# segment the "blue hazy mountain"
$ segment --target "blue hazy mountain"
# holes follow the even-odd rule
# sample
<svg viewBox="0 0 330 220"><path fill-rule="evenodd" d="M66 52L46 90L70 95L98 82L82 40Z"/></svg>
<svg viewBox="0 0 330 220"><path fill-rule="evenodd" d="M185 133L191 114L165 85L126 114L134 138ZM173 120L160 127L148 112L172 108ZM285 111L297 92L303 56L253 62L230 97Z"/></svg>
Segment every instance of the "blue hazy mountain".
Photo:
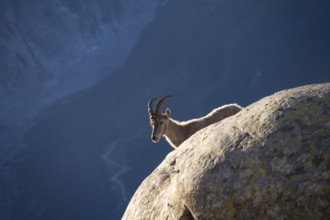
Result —
<svg viewBox="0 0 330 220"><path fill-rule="evenodd" d="M25 2L13 0L15 1L2 1L0 9L0 52L1 56L0 67L0 104L5 107L0 109L0 124L5 125L6 129L0 136L0 141L15 141L19 129L22 133L34 120L36 115L51 103L60 98L87 88L112 74L125 60L137 42L144 27L153 20L158 1L125 1L115 0L111 1L101 0L96 2L84 1L56 1L58 0Z"/></svg>
<svg viewBox="0 0 330 220"><path fill-rule="evenodd" d="M28 100L32 97L41 97L47 104L33 116L32 123L16 141L1 154L1 199L0 214L2 219L119 219L133 193L141 182L172 149L164 140L156 145L151 142L147 108L148 99L155 96L172 95L165 105L171 107L172 117L179 120L186 120L204 115L217 106L234 102L245 106L258 99L282 89L308 84L330 81L330 23L330 3L326 1L258 1L179 0L162 2L150 6L151 1L144 1L143 9L154 10L155 16L146 21L128 51L126 45L116 44L119 52L122 46L126 52L114 67L109 65L112 58L121 53L112 51L114 42L102 40L107 37L91 37L92 45L88 54L80 52L82 46L74 46L87 32L86 27L95 28L97 33L105 24L121 26L112 20L115 16L120 17L124 12L123 5L131 5L135 1L110 1L108 8L103 1L78 1L64 7L83 15L73 18L53 17L53 22L67 25L68 43L51 46L43 41L63 34L61 28L51 28L52 32L38 40L27 28L20 38L43 51L34 57L27 52L7 57L6 63L16 60L34 60L46 73L40 73L46 89L40 88L41 94L45 91L50 95L43 96L37 91L22 100ZM7 82L17 82L9 72L1 82L3 94L8 103L17 97ZM6 43L2 43L1 53L6 55L16 34L8 36ZM48 10L47 14L54 14L54 7L41 1L37 6ZM75 60L68 64L61 64L61 57L70 57L71 49ZM71 25L76 26L75 22L87 22L82 29L75 29L71 35ZM25 72L25 68L20 68L17 74L36 74L36 70ZM37 82L29 87L33 90L43 83ZM47 85L55 80L57 84L49 90ZM17 12L13 19L23 15L26 10ZM52 67L62 70L58 76ZM76 71L70 78L68 70ZM38 21L30 21L31 28ZM135 13L131 12L130 17L133 21ZM87 77L80 80L80 74ZM7 121L3 129L11 123Z"/></svg>

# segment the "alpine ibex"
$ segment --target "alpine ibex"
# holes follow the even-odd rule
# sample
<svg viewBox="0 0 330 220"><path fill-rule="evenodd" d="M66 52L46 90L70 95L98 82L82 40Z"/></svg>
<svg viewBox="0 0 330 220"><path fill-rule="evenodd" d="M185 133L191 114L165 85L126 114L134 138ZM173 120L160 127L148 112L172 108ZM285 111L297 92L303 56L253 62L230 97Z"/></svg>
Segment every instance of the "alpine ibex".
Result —
<svg viewBox="0 0 330 220"><path fill-rule="evenodd" d="M153 129L151 137L152 141L157 143L163 135L166 139L173 148L176 148L188 138L199 130L206 127L211 124L218 122L228 117L234 115L243 108L236 104L225 105L215 109L205 116L198 119L193 119L188 121L182 122L177 121L170 118L170 110L171 109L167 108L165 114L162 113L162 107L165 100L172 96L166 96L159 100L156 106L155 110L153 110L153 101L158 99L157 98L153 98L149 100L148 105L148 110L150 118L150 124Z"/></svg>

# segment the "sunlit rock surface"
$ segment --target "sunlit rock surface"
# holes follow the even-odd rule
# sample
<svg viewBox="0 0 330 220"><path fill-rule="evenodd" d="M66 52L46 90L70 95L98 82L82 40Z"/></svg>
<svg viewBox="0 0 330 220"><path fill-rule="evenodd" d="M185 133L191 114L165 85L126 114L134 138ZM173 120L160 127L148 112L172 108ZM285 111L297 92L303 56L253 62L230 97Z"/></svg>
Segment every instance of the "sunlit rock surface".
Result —
<svg viewBox="0 0 330 220"><path fill-rule="evenodd" d="M185 142L176 150L169 154L159 166L142 183L131 200L122 219L253 219L326 219L330 214L330 187L329 183L330 149L330 83L306 86L279 92L252 104L234 116L201 130Z"/></svg>

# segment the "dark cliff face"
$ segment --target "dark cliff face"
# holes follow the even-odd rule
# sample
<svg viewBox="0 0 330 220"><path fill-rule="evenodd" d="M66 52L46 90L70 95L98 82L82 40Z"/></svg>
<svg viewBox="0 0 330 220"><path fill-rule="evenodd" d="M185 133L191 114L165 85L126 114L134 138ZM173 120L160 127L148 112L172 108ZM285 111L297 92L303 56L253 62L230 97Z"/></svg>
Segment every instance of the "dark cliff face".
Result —
<svg viewBox="0 0 330 220"><path fill-rule="evenodd" d="M315 3L308 1L280 1L270 4L260 1L247 2L241 1L234 3L230 1L200 1L170 1L167 5L160 9L156 21L146 29L140 43L135 51L135 55L144 53L145 59L140 60L136 55L127 60L128 65L138 69L130 69L132 73L148 75L150 82L160 82L178 90L173 95L178 94L184 96L191 94L191 88L200 88L199 92L206 95L200 95L194 98L216 97L226 102L233 97L245 101L244 105L250 103L249 97L259 95L258 99L279 89L316 82L321 82L327 79L329 65L327 61L330 47L327 38L329 31L327 20L329 16L325 9L330 7L326 1ZM316 57L311 54L317 54L321 57ZM298 84L297 77L301 80ZM155 87L160 85L155 83ZM207 105L210 101L205 101Z"/></svg>
<svg viewBox="0 0 330 220"><path fill-rule="evenodd" d="M237 114L198 132L186 141L176 150L168 155L164 160L142 183L134 195L122 219L253 219L326 219L330 212L329 174L330 150L330 83L300 87L283 91L262 99L250 105Z"/></svg>

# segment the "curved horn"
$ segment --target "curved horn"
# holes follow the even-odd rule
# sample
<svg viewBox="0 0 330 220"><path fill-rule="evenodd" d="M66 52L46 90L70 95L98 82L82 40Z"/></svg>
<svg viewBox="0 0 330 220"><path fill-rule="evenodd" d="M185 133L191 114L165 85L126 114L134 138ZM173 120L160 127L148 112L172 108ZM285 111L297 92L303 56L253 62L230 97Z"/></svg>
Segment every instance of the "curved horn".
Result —
<svg viewBox="0 0 330 220"><path fill-rule="evenodd" d="M156 110L154 111L156 111L156 115L161 115L162 113L162 106L166 99L171 97L173 96L166 96L161 99L159 101L156 106Z"/></svg>
<svg viewBox="0 0 330 220"><path fill-rule="evenodd" d="M153 105L153 101L159 98L151 98L148 102L148 111L150 116L154 115L155 113L152 107Z"/></svg>

